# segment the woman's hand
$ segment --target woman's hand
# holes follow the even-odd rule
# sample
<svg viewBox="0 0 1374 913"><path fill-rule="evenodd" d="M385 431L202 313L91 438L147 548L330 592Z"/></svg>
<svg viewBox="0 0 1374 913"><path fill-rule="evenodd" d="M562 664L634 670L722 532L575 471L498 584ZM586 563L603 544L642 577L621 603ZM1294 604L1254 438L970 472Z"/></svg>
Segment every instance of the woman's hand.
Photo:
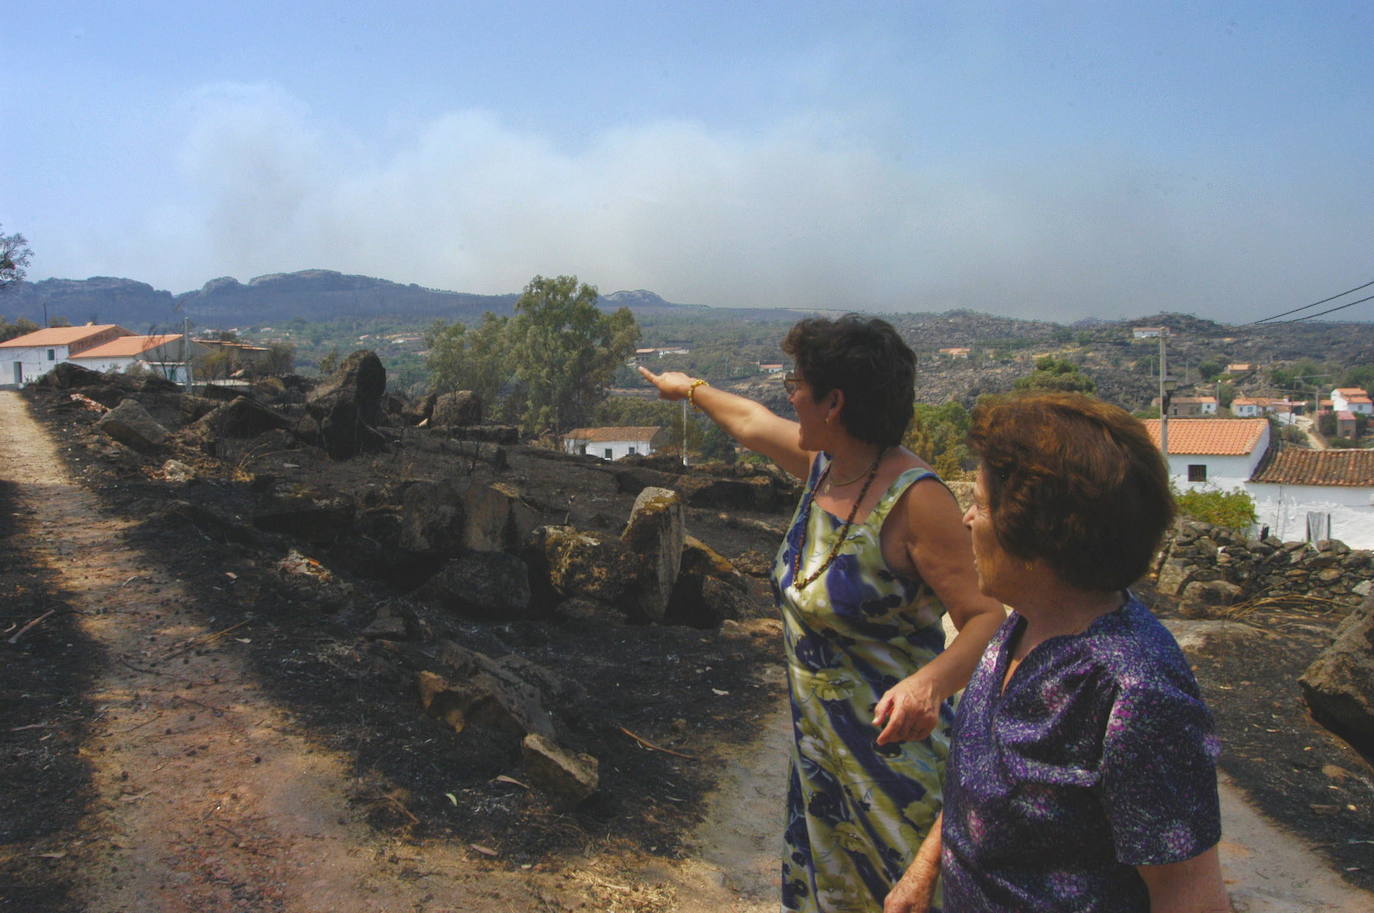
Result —
<svg viewBox="0 0 1374 913"><path fill-rule="evenodd" d="M882 913L927 913L934 897L940 873L940 859L942 847L942 828L943 814L941 813L936 819L908 869L885 897Z"/></svg>
<svg viewBox="0 0 1374 913"><path fill-rule="evenodd" d="M938 722L939 708L943 698L938 692L932 677L923 668L900 682L884 694L875 706L873 725L887 723L876 739L877 744L882 745L895 742L924 739L933 731Z"/></svg>
<svg viewBox="0 0 1374 913"><path fill-rule="evenodd" d="M656 374L639 365L638 370L642 377L657 388L661 399L672 401L678 401L686 398L691 385L696 379L681 372L673 371Z"/></svg>

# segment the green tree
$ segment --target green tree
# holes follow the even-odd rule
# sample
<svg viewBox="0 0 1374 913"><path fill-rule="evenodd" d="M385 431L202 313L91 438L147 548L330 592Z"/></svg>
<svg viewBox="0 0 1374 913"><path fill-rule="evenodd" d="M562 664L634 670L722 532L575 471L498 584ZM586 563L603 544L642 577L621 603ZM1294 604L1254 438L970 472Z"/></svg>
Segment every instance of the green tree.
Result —
<svg viewBox="0 0 1374 913"><path fill-rule="evenodd" d="M959 478L972 460L966 441L971 419L970 413L956 400L939 405L917 403L913 411L913 419L902 444L927 461L943 478Z"/></svg>
<svg viewBox="0 0 1374 913"><path fill-rule="evenodd" d="M1199 363L1198 368L1198 373L1203 382L1210 382L1214 380L1224 372L1225 368L1225 364L1219 360L1211 359L1206 359Z"/></svg>
<svg viewBox="0 0 1374 913"><path fill-rule="evenodd" d="M609 316L596 307L598 292L594 286L579 283L575 276L535 277L527 286L515 306L516 313L506 329L510 343L510 363L518 384L515 394L520 423L527 433L562 432L586 423L596 406L606 398L615 370L633 354L640 332L632 313L624 307Z"/></svg>
<svg viewBox="0 0 1374 913"><path fill-rule="evenodd" d="M478 394L491 417L503 414L501 399L511 382L514 373L510 355L511 343L508 332L509 319L487 312L477 327L470 330L461 323L436 322L427 333L428 354L426 364L430 374L432 391L441 393L459 390L470 390Z"/></svg>
<svg viewBox="0 0 1374 913"><path fill-rule="evenodd" d="M32 256L32 252L24 236L18 233L7 235L0 233L0 292L23 280Z"/></svg>
<svg viewBox="0 0 1374 913"><path fill-rule="evenodd" d="M36 331L41 328L37 324L30 320L20 317L12 324L8 322L6 318L0 316L0 341L4 341Z"/></svg>
<svg viewBox="0 0 1374 913"><path fill-rule="evenodd" d="M1217 391L1218 405L1222 408L1230 408L1236 396L1236 390L1233 384L1227 383L1220 383L1217 387Z"/></svg>
<svg viewBox="0 0 1374 913"><path fill-rule="evenodd" d="M1053 356L1043 356L1035 361L1035 372L1016 381L1012 387L1019 391L1047 391L1093 393L1096 388L1095 381L1082 372L1079 366L1071 361Z"/></svg>

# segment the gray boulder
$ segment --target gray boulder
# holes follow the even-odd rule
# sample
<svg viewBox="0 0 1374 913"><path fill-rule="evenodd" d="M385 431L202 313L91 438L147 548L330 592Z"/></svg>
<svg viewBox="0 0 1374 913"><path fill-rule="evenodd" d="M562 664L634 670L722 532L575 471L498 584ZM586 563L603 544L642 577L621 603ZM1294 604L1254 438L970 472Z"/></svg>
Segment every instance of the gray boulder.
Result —
<svg viewBox="0 0 1374 913"><path fill-rule="evenodd" d="M472 391L464 390L441 394L434 400L429 418L431 427L439 428L468 426L481 424L483 417L483 406L480 396Z"/></svg>
<svg viewBox="0 0 1374 913"><path fill-rule="evenodd" d="M1180 597L1179 610L1180 614L1189 618L1206 618L1215 616L1223 609L1233 605L1240 600L1242 593L1241 587L1220 579L1212 580L1196 580L1185 586Z"/></svg>
<svg viewBox="0 0 1374 913"><path fill-rule="evenodd" d="M637 496L626 526L620 540L636 558L639 566L638 610L644 617L656 622L664 621L681 565L683 547L686 535L683 503L675 491L657 487L646 487Z"/></svg>
<svg viewBox="0 0 1374 913"><path fill-rule="evenodd" d="M347 357L336 372L314 390L307 399L306 408L311 417L318 423L320 443L333 460L348 459L360 453L385 449L386 439L377 429L382 423L382 400L386 386L386 370L375 353L369 350L360 350Z"/></svg>
<svg viewBox="0 0 1374 913"><path fill-rule="evenodd" d="M169 431L153 419L151 415L135 400L125 399L118 406L107 413L96 423L96 428L116 441L141 452L148 452L161 448L169 438Z"/></svg>
<svg viewBox="0 0 1374 913"><path fill-rule="evenodd" d="M1332 644L1318 656L1298 680L1314 718L1364 752L1374 749L1374 597L1367 597L1338 627Z"/></svg>
<svg viewBox="0 0 1374 913"><path fill-rule="evenodd" d="M449 610L467 617L503 621L531 616L531 592L528 569L521 557L500 551L470 551L450 560L418 592L420 598L437 603Z"/></svg>
<svg viewBox="0 0 1374 913"><path fill-rule="evenodd" d="M522 740L522 759L527 778L547 797L556 808L569 809L583 802L595 792L599 783L599 763L592 755L572 752L537 734L530 734Z"/></svg>

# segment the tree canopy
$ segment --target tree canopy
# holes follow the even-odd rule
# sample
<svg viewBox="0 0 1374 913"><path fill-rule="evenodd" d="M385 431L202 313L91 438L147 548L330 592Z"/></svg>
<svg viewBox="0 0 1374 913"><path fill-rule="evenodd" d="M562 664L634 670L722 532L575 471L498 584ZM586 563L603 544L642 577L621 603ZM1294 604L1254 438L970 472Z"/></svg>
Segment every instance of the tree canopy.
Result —
<svg viewBox="0 0 1374 913"><path fill-rule="evenodd" d="M18 233L7 235L0 233L0 292L23 280L26 274L27 267L32 257L32 252L24 236Z"/></svg>
<svg viewBox="0 0 1374 913"><path fill-rule="evenodd" d="M438 393L467 388L480 394L490 413L519 423L526 433L562 432L589 423L596 408L606 397L617 369L633 354L641 331L627 307L608 315L595 305L599 296L595 287L578 281L576 276L535 277L525 288L510 319L488 313L475 329L437 322L427 334L432 389Z"/></svg>
<svg viewBox="0 0 1374 913"><path fill-rule="evenodd" d="M1013 386L1015 390L1022 391L1080 392L1090 394L1096 391L1096 383L1092 378L1083 373L1078 365L1069 360L1050 356L1043 356L1035 361L1035 372L1017 380Z"/></svg>

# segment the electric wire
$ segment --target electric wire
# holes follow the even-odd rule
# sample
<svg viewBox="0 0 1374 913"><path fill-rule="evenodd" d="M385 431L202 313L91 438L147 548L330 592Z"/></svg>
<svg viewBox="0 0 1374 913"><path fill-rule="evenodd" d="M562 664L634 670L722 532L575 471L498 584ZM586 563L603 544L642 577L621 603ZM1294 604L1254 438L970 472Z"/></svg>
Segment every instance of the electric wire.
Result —
<svg viewBox="0 0 1374 913"><path fill-rule="evenodd" d="M1360 290L1374 285L1374 279L1363 284L1342 292L1309 304L1254 321L1250 325L1262 324L1324 304ZM1331 309L1333 311L1351 305L1344 305ZM1349 304L1359 303L1370 299L1366 298ZM1319 316L1321 314L1314 314L1300 319ZM1329 313L1332 311L1325 311L1321 313Z"/></svg>
<svg viewBox="0 0 1374 913"><path fill-rule="evenodd" d="M1358 304L1372 300L1374 300L1374 294L1330 309L1285 321L1282 323L1290 323L1297 322L1318 317Z"/></svg>

